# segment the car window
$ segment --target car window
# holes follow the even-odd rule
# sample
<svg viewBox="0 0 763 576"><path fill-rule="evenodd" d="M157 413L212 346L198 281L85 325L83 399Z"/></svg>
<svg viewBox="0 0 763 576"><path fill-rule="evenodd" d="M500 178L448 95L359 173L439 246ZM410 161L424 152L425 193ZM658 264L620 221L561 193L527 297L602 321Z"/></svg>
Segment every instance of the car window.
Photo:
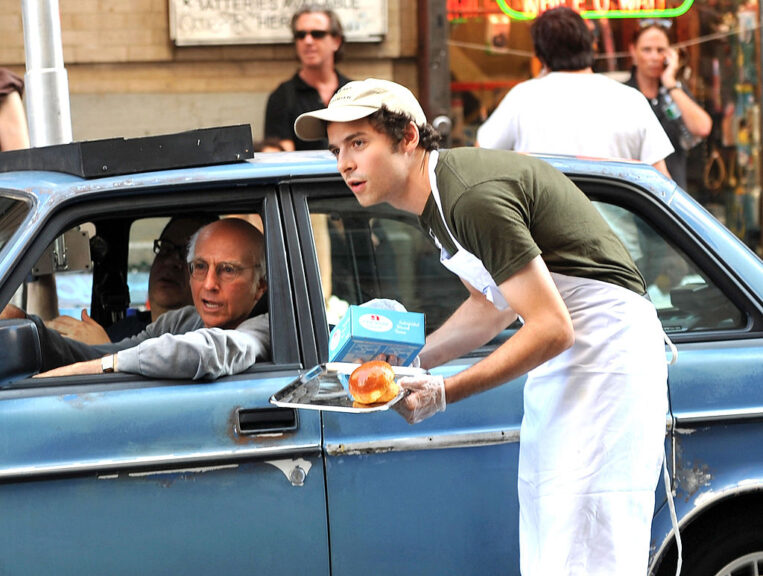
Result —
<svg viewBox="0 0 763 576"><path fill-rule="evenodd" d="M337 323L350 304L361 304L375 298L397 299L407 310L425 313L427 333L436 329L469 295L459 278L439 264L439 252L420 227L415 217L386 207L361 208L354 198L310 199L311 224L318 252L317 253L329 325ZM327 237L329 242L320 242L321 237Z"/></svg>
<svg viewBox="0 0 763 576"><path fill-rule="evenodd" d="M151 266L154 259L153 244L154 239L158 239L162 231L169 221L168 217L160 218L146 218L134 221L130 228L128 255L128 266L127 281L130 297L130 307L128 311L142 311L147 309L148 303L148 280Z"/></svg>
<svg viewBox="0 0 763 576"><path fill-rule="evenodd" d="M91 222L85 222L62 232L48 247L32 268L25 284L17 294L15 303L31 313L37 314L47 319L59 315L66 315L79 318L83 309L90 311L93 276L93 269L90 248L90 242L96 229Z"/></svg>
<svg viewBox="0 0 763 576"><path fill-rule="evenodd" d="M309 204L314 237L328 236L328 247L315 240L329 326L340 320L349 304L360 304L374 298L391 298L399 301L409 310L425 313L428 333L438 328L468 295L459 279L440 264L438 250L421 229L415 218L387 207L361 208L354 198L310 199ZM649 296L656 306L665 331L669 333L683 333L739 329L744 326L744 315L695 262L648 223L627 208L598 201L594 203L629 249L647 284ZM511 330L496 339L495 345L510 334Z"/></svg>
<svg viewBox="0 0 763 576"><path fill-rule="evenodd" d="M81 250L81 262L75 266L73 271L56 273L56 285L59 307L59 315L70 315L76 318L80 318L82 309L90 311L93 279L93 272L92 261L88 250ZM95 227L93 223L87 222L72 229L86 237L88 242L95 235Z"/></svg>
<svg viewBox="0 0 763 576"><path fill-rule="evenodd" d="M744 326L744 315L710 278L700 268L688 255L663 237L656 229L628 209L612 204L595 201L596 206L627 247L646 282L648 295L656 307L666 333L680 333L738 329Z"/></svg>
<svg viewBox="0 0 763 576"><path fill-rule="evenodd" d="M2 249L10 238L16 231L29 211L29 204L14 198L4 197L0 197L0 249Z"/></svg>

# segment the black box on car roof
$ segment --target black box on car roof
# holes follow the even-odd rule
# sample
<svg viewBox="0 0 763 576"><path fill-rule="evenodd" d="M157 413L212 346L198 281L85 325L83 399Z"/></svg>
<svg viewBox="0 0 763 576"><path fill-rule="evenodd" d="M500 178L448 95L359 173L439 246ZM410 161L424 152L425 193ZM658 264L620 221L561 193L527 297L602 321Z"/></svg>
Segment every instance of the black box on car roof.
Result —
<svg viewBox="0 0 763 576"><path fill-rule="evenodd" d="M0 153L0 172L27 170L39 170L61 172L87 178L121 175L150 171L211 165L238 162L253 157L253 142L250 124L200 129L172 134L127 139L117 138L69 143Z"/></svg>

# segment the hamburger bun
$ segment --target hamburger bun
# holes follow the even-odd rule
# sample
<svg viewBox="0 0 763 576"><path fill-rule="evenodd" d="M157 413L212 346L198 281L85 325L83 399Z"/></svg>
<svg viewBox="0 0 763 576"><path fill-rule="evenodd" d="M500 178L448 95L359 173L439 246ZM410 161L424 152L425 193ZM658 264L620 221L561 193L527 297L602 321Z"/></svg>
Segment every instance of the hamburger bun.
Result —
<svg viewBox="0 0 763 576"><path fill-rule="evenodd" d="M390 402L399 392L399 387L395 379L395 373L391 365L383 361L370 361L362 364L351 373L349 380L349 390L355 402L362 404L372 404Z"/></svg>

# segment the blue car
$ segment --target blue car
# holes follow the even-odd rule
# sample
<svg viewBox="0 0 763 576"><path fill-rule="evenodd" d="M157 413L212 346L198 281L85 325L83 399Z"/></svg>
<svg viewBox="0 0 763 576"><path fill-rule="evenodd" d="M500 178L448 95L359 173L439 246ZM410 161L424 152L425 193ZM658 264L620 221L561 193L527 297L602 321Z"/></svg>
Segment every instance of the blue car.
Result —
<svg viewBox="0 0 763 576"><path fill-rule="evenodd" d="M89 277L92 292L82 305L104 326L132 312L144 296L131 298L129 277L169 217L193 211L260 219L265 233L272 357L240 374L212 381L158 380L123 373L34 379L44 349L30 320L0 320L0 575L163 574L373 575L416 576L519 574L517 473L523 378L472 397L413 427L392 411L356 414L274 406L270 398L328 357L330 329L348 305L389 297L426 316L426 332L436 329L467 295L462 283L439 264L437 250L412 217L386 205L363 209L342 181L329 152L267 154L235 162L230 159L156 164L166 147L145 158L124 153L111 157L106 143L78 149L85 167L89 152L99 153L90 172L52 163L12 162L0 153L0 307L12 301L25 308L43 279L71 274ZM670 411L666 416L665 441L669 486L657 486L649 569L655 575L675 574L676 546L665 490L672 490L683 546L683 573L694 575L750 574L763 563L763 266L762 261L676 185L650 167L634 163L551 157L545 159L572 178L623 236L643 274L665 330L678 349L678 362L669 368ZM431 371L447 376L478 362L515 331L512 326L486 346Z"/></svg>

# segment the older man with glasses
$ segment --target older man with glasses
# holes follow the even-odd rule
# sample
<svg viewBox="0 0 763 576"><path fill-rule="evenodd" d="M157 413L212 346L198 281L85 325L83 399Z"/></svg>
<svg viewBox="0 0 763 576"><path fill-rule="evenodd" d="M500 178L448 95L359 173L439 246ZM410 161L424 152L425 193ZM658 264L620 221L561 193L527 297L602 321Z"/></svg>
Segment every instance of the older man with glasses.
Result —
<svg viewBox="0 0 763 576"><path fill-rule="evenodd" d="M45 322L46 326L55 330L64 336L92 345L105 344L140 334L151 323L157 321L163 313L193 304L189 282L189 275L186 261L188 244L191 235L203 226L217 220L217 216L205 214L178 215L170 219L158 238L153 240L153 252L155 256L150 269L148 281L148 310L138 310L124 318L113 323L105 329L88 315L87 310L82 310L81 320L68 316L61 316Z"/></svg>
<svg viewBox="0 0 763 576"><path fill-rule="evenodd" d="M192 237L189 247L190 284L194 305L167 312L138 335L113 344L91 346L63 337L55 331L47 329L39 318L30 316L40 330L44 372L37 377L48 377L109 372L129 372L157 378L216 378L246 370L258 360L270 356L269 314L256 314L255 307L267 289L263 235L245 220L232 218L217 221L203 227ZM14 310L5 309L0 317L14 317Z"/></svg>
<svg viewBox="0 0 763 576"><path fill-rule="evenodd" d="M326 140L310 142L299 139L294 131L294 122L300 114L325 107L335 92L350 80L335 69L335 64L341 60L344 41L343 29L340 20L333 11L310 8L302 8L294 14L291 21L291 27L300 68L294 76L279 85L275 91L270 95L267 103L265 121L265 138L278 140L285 150L327 149L328 144Z"/></svg>

